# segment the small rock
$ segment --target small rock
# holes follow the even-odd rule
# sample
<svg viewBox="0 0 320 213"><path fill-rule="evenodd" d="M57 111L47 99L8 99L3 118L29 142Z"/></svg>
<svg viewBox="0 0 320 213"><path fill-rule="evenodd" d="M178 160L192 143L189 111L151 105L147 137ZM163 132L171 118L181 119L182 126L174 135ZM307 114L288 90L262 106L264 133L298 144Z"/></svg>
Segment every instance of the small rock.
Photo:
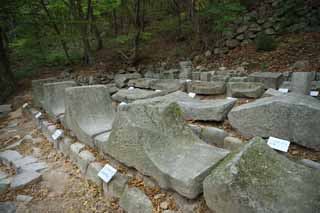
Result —
<svg viewBox="0 0 320 213"><path fill-rule="evenodd" d="M146 195L141 191L137 188L129 188L131 189L127 189L121 197L119 203L122 208L126 211L132 213L151 213L153 212L153 208L152 203Z"/></svg>
<svg viewBox="0 0 320 213"><path fill-rule="evenodd" d="M34 198L32 196L24 195L17 195L16 200L19 202L23 202L28 203Z"/></svg>
<svg viewBox="0 0 320 213"><path fill-rule="evenodd" d="M168 209L169 205L170 204L166 201L165 201L161 203L160 204L160 208L165 210Z"/></svg>
<svg viewBox="0 0 320 213"><path fill-rule="evenodd" d="M227 149L231 151L237 150L238 148L242 146L243 143L242 142L240 139L233 137L228 136L230 137L225 137L224 140L223 144L223 148Z"/></svg>

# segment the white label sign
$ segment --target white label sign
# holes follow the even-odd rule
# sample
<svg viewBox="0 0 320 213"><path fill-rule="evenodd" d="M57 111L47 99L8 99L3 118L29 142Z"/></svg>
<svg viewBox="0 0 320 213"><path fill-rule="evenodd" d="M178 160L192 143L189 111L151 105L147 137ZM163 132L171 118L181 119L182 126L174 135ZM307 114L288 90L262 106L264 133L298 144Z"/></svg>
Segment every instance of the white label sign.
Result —
<svg viewBox="0 0 320 213"><path fill-rule="evenodd" d="M38 112L35 116L36 119L40 118L42 114L41 112Z"/></svg>
<svg viewBox="0 0 320 213"><path fill-rule="evenodd" d="M310 91L310 96L316 97L319 96L319 91Z"/></svg>
<svg viewBox="0 0 320 213"><path fill-rule="evenodd" d="M26 108L28 105L28 103L24 103L26 104L23 104L22 108Z"/></svg>
<svg viewBox="0 0 320 213"><path fill-rule="evenodd" d="M63 133L63 131L59 129L57 130L56 130L52 136L52 139L55 140L57 140L60 136L61 138L61 136Z"/></svg>
<svg viewBox="0 0 320 213"><path fill-rule="evenodd" d="M286 140L281 139L273 137L269 137L267 144L272 148L283 152L287 152L289 148L290 142Z"/></svg>
<svg viewBox="0 0 320 213"><path fill-rule="evenodd" d="M192 92L188 93L189 97L194 98L196 95L196 93L190 93Z"/></svg>
<svg viewBox="0 0 320 213"><path fill-rule="evenodd" d="M106 164L103 169L100 170L98 174L98 175L101 179L107 183L111 180L114 175L116 174L117 170L110 165L108 164Z"/></svg>
<svg viewBox="0 0 320 213"><path fill-rule="evenodd" d="M280 88L277 90L283 93L288 93L289 89L287 88Z"/></svg>

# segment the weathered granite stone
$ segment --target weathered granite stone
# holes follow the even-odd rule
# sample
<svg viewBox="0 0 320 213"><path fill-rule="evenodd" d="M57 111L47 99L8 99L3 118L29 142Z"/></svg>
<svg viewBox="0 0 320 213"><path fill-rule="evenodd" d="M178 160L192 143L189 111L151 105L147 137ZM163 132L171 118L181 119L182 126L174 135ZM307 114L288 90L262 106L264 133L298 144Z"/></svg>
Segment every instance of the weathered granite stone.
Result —
<svg viewBox="0 0 320 213"><path fill-rule="evenodd" d="M180 68L181 70L179 76L180 79L191 79L192 77L192 62L190 61L183 61L179 63Z"/></svg>
<svg viewBox="0 0 320 213"><path fill-rule="evenodd" d="M131 79L128 83L128 86L138 88L147 89L151 89L151 85L155 82L159 80L158 79L146 78L139 78L135 79Z"/></svg>
<svg viewBox="0 0 320 213"><path fill-rule="evenodd" d="M77 142L73 144L71 144L70 149L70 158L73 162L77 162L78 156L81 151L85 148L85 145Z"/></svg>
<svg viewBox="0 0 320 213"><path fill-rule="evenodd" d="M262 83L246 82L228 82L227 85L227 95L231 97L240 98L259 98L264 92L264 87Z"/></svg>
<svg viewBox="0 0 320 213"><path fill-rule="evenodd" d="M0 182L0 194L4 193L9 188L11 183L11 179L9 178L5 179L1 179Z"/></svg>
<svg viewBox="0 0 320 213"><path fill-rule="evenodd" d="M214 73L214 71L210 71L212 72L201 72L200 75L200 81L210 81L211 79L211 77Z"/></svg>
<svg viewBox="0 0 320 213"><path fill-rule="evenodd" d="M89 86L75 87L66 89L65 96L66 113L65 114L65 122L70 130L71 129L78 139L83 143L92 147L94 146L94 138L101 134L111 130L115 114L115 111L112 106L112 101L106 87L102 85L95 85L93 86Z"/></svg>
<svg viewBox="0 0 320 213"><path fill-rule="evenodd" d="M312 72L294 72L292 75L291 87L291 91L296 93L308 95L310 91L312 82L314 79L314 73Z"/></svg>
<svg viewBox="0 0 320 213"><path fill-rule="evenodd" d="M16 171L18 171L19 168L29 164L34 163L38 161L38 159L37 159L32 156L26 156L22 158L14 161L13 160L12 164Z"/></svg>
<svg viewBox="0 0 320 213"><path fill-rule="evenodd" d="M185 85L185 81L181 80L171 79L161 79L151 83L150 88L156 90L160 90L166 92L166 93L173 92L184 89Z"/></svg>
<svg viewBox="0 0 320 213"><path fill-rule="evenodd" d="M10 187L13 189L20 189L26 186L26 185L38 182L42 179L42 177L40 173L31 171L25 171L13 177Z"/></svg>
<svg viewBox="0 0 320 213"><path fill-rule="evenodd" d="M256 72L249 75L250 82L251 81L263 83L265 88L267 89L269 88L278 89L281 84L283 80L283 76L282 73L274 72Z"/></svg>
<svg viewBox="0 0 320 213"><path fill-rule="evenodd" d="M113 96L112 94L112 99L119 102L124 102L129 103L137 100L151 98L168 94L166 91L156 92L157 91L138 89L136 88L131 90L125 89L121 89L116 93Z"/></svg>
<svg viewBox="0 0 320 213"><path fill-rule="evenodd" d="M269 88L262 96L262 98L266 97L279 96L285 94L281 92L272 88Z"/></svg>
<svg viewBox="0 0 320 213"><path fill-rule="evenodd" d="M59 147L61 152L66 156L69 156L70 154L70 147L72 143L73 139L67 136L65 137L64 137L62 142L61 142Z"/></svg>
<svg viewBox="0 0 320 213"><path fill-rule="evenodd" d="M87 170L88 165L92 162L95 161L95 157L91 152L87 150L84 150L80 152L78 156L77 163L76 163L82 173L85 174Z"/></svg>
<svg viewBox="0 0 320 213"><path fill-rule="evenodd" d="M212 168L223 158L228 154L228 151L211 146L202 142L183 121L182 112L177 104L163 101L156 99L136 101L121 108L117 114L109 140L105 145L104 152L130 167L134 167L142 173L155 179L162 188L172 189L189 198L194 198L202 192L201 182Z"/></svg>
<svg viewBox="0 0 320 213"><path fill-rule="evenodd" d="M227 80L230 82L249 82L249 80L250 82L249 77L232 77Z"/></svg>
<svg viewBox="0 0 320 213"><path fill-rule="evenodd" d="M0 159L4 164L8 165L13 164L11 163L17 160L22 158L23 157L19 152L11 150L5 150L7 151L0 152Z"/></svg>
<svg viewBox="0 0 320 213"><path fill-rule="evenodd" d="M208 95L215 95L224 94L225 92L225 83L223 82L212 82L196 81L192 81L188 86L188 92L192 92L197 94Z"/></svg>
<svg viewBox="0 0 320 213"><path fill-rule="evenodd" d="M223 143L223 148L228 150L233 151L239 149L244 143L239 139L234 137L228 136L229 137L225 137Z"/></svg>
<svg viewBox="0 0 320 213"><path fill-rule="evenodd" d="M16 200L19 202L23 202L28 203L32 201L33 197L32 196L24 195L17 195Z"/></svg>
<svg viewBox="0 0 320 213"><path fill-rule="evenodd" d="M289 81L286 81L282 82L282 83L279 88L287 88L290 92L291 90L291 82Z"/></svg>
<svg viewBox="0 0 320 213"><path fill-rule="evenodd" d="M229 80L230 76L231 75L212 75L210 81L215 82L227 82Z"/></svg>
<svg viewBox="0 0 320 213"><path fill-rule="evenodd" d="M224 139L229 135L223 130L218 128L212 127L201 127L201 131L200 136L201 139L209 144L218 146L219 147L223 147Z"/></svg>
<svg viewBox="0 0 320 213"><path fill-rule="evenodd" d="M110 95L111 95L117 92L119 89L117 88L115 83L110 83L112 84L108 84L104 85L106 86L108 90Z"/></svg>
<svg viewBox="0 0 320 213"><path fill-rule="evenodd" d="M37 107L42 107L43 105L44 96L44 92L43 85L46 83L54 82L58 80L55 78L48 78L46 79L32 80L32 98L33 104Z"/></svg>
<svg viewBox="0 0 320 213"><path fill-rule="evenodd" d="M246 104L234 108L229 112L228 117L231 125L241 133L246 136L256 136L267 137L271 136L288 140L309 148L320 150L320 120L318 119L320 115L320 102L312 97L292 93L291 93L280 96L268 97Z"/></svg>
<svg viewBox="0 0 320 213"><path fill-rule="evenodd" d="M11 109L12 105L10 104L3 104L5 105L0 105L0 117L7 115L8 113L12 111L12 107Z"/></svg>
<svg viewBox="0 0 320 213"><path fill-rule="evenodd" d="M103 168L103 164L99 162L91 162L88 166L86 173L86 177L95 183L99 186L101 186L102 182L102 178L101 180L98 176L99 171Z"/></svg>
<svg viewBox="0 0 320 213"><path fill-rule="evenodd" d="M179 77L179 73L181 72L177 69L173 69L165 71L161 73L160 74L160 79L178 79Z"/></svg>
<svg viewBox="0 0 320 213"><path fill-rule="evenodd" d="M7 213L15 213L16 211L16 205L14 203L8 202L3 202L5 203L0 203L0 212Z"/></svg>
<svg viewBox="0 0 320 213"><path fill-rule="evenodd" d="M241 151L232 155L219 164L204 181L204 196L207 204L210 209L217 213L252 212L315 212L320 208L319 195L320 197L320 172L291 161L284 156L279 154L268 146L262 138L254 138L240 150Z"/></svg>
<svg viewBox="0 0 320 213"><path fill-rule="evenodd" d="M202 72L192 72L192 80L200 80L200 73Z"/></svg>
<svg viewBox="0 0 320 213"><path fill-rule="evenodd" d="M127 184L129 179L128 177L123 175L120 173L116 173L115 175L109 183L107 183L103 182L103 186L104 194L109 197L111 197L120 198L123 194L125 190L126 190L128 186Z"/></svg>
<svg viewBox="0 0 320 213"><path fill-rule="evenodd" d="M101 154L103 154L103 150L104 142L105 144L108 140L111 133L111 132L112 131L101 134L94 138L94 142L95 146Z"/></svg>
<svg viewBox="0 0 320 213"><path fill-rule="evenodd" d="M117 87L120 88L121 88L125 87L129 80L131 79L135 79L143 77L140 75L142 74L136 73L130 73L126 74L116 74L114 79Z"/></svg>
<svg viewBox="0 0 320 213"><path fill-rule="evenodd" d="M179 101L178 103L181 108L183 112L183 115L186 120L194 120L215 121L223 121L226 117L228 113L232 108L236 102L236 100L230 100L227 99L223 100L201 100L183 101Z"/></svg>
<svg viewBox="0 0 320 213"><path fill-rule="evenodd" d="M132 213L151 213L153 212L153 208L152 203L146 195L141 191L137 188L128 188L121 197L119 203L120 206L126 211Z"/></svg>
<svg viewBox="0 0 320 213"><path fill-rule="evenodd" d="M20 167L18 171L21 172L27 171L40 172L48 168L48 165L44 162L36 162L38 163L33 163L25 165L21 167Z"/></svg>
<svg viewBox="0 0 320 213"><path fill-rule="evenodd" d="M59 119L59 117L65 113L65 102L64 95L65 89L71 87L76 86L76 83L73 81L66 81L62 82L50 83L45 83L43 86L44 93L43 106L46 111L52 119Z"/></svg>

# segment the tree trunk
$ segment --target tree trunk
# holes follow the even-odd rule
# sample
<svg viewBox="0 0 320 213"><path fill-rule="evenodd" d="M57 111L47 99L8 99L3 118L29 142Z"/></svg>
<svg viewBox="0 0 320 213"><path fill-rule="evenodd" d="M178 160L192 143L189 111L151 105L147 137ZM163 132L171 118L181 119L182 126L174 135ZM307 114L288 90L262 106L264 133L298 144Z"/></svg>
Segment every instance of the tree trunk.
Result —
<svg viewBox="0 0 320 213"><path fill-rule="evenodd" d="M4 45L4 40L3 33L1 26L0 27L0 103L3 103L8 97L8 96L12 94L15 88L15 81L14 76L10 68L9 60L8 55L6 49Z"/></svg>

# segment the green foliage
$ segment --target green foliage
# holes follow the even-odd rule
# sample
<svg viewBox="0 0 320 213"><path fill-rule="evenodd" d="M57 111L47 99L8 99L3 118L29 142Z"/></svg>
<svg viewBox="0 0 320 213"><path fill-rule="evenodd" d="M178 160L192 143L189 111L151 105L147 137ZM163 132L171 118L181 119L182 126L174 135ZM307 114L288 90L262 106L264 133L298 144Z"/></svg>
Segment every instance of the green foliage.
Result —
<svg viewBox="0 0 320 213"><path fill-rule="evenodd" d="M269 36L263 33L261 33L261 34L257 36L256 41L256 50L259 51L271 51L275 49L276 48L276 44L275 39L271 36Z"/></svg>

